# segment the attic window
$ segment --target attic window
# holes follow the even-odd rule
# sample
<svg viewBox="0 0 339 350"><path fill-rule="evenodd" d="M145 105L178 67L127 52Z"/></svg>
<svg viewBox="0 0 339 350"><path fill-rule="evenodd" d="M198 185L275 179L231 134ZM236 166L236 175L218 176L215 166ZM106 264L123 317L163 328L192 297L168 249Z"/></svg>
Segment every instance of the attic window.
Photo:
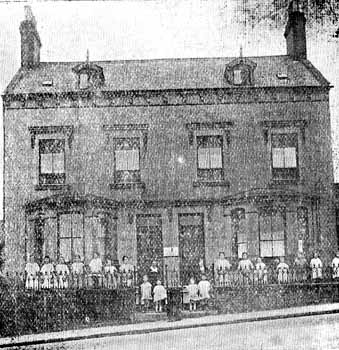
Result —
<svg viewBox="0 0 339 350"><path fill-rule="evenodd" d="M79 88L82 89L87 89L89 86L89 77L87 73L80 73L79 78Z"/></svg>
<svg viewBox="0 0 339 350"><path fill-rule="evenodd" d="M254 71L257 65L250 60L241 57L232 61L226 65L224 76L228 83L232 85L252 85L254 78Z"/></svg>
<svg viewBox="0 0 339 350"><path fill-rule="evenodd" d="M79 64L72 69L75 74L76 74L77 84L79 89L98 88L104 84L105 78L104 80L103 68L97 65L90 62L86 62L86 63Z"/></svg>

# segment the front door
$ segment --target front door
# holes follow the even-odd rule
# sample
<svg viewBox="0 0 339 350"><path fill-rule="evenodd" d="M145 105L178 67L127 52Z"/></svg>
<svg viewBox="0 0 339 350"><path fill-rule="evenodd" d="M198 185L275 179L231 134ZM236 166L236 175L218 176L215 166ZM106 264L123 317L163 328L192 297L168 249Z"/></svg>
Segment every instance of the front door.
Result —
<svg viewBox="0 0 339 350"><path fill-rule="evenodd" d="M163 253L162 230L162 226L161 215L149 215L143 214L141 215L137 215L137 220L136 224L137 230L137 255L138 277L139 283L142 279L142 276L149 274L152 261L156 261L158 265L159 271L158 276L162 279L163 265Z"/></svg>
<svg viewBox="0 0 339 350"><path fill-rule="evenodd" d="M180 265L180 279L183 284L187 284L191 277L199 278L199 259L205 259L204 229L204 221L203 214L179 214L178 221L179 219L179 243Z"/></svg>

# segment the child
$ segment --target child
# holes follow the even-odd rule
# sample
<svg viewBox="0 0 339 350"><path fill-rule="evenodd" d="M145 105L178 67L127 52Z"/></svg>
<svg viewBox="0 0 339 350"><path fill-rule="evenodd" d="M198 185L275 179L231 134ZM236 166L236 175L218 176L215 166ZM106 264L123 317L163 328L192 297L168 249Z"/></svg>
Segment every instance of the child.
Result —
<svg viewBox="0 0 339 350"><path fill-rule="evenodd" d="M117 287L117 270L115 266L113 266L111 261L110 258L106 258L106 263L104 267L104 271L106 278L107 283L107 287L110 288L116 289Z"/></svg>
<svg viewBox="0 0 339 350"><path fill-rule="evenodd" d="M68 267L65 263L65 261L63 257L61 256L59 260L59 263L57 264L55 269L57 277L57 285L54 286L60 288L62 289L65 288L68 288L68 281L69 271Z"/></svg>
<svg viewBox="0 0 339 350"><path fill-rule="evenodd" d="M46 289L52 288L53 284L53 281L54 267L50 260L49 256L45 256L43 265L41 268L42 281L43 281L41 288Z"/></svg>
<svg viewBox="0 0 339 350"><path fill-rule="evenodd" d="M75 258L75 259L71 266L71 269L73 277L73 285L78 288L82 288L83 282L84 265L81 259L80 255L76 255Z"/></svg>
<svg viewBox="0 0 339 350"><path fill-rule="evenodd" d="M267 284L267 269L266 265L259 256L256 261L255 268L255 273L256 281L259 283Z"/></svg>
<svg viewBox="0 0 339 350"><path fill-rule="evenodd" d="M278 277L278 283L287 283L288 281L289 266L284 262L284 258L282 257L281 256L280 261L276 268L277 269Z"/></svg>
<svg viewBox="0 0 339 350"><path fill-rule="evenodd" d="M231 270L231 265L227 259L225 257L224 251L219 253L219 258L216 260L215 265L215 275L218 281L219 286L223 286L227 284L229 280L228 275L230 268ZM203 275L202 273L201 278Z"/></svg>
<svg viewBox="0 0 339 350"><path fill-rule="evenodd" d="M315 281L322 279L322 269L323 265L322 262L319 257L317 252L314 252L314 257L312 258L310 262L310 266L312 270L312 280Z"/></svg>
<svg viewBox="0 0 339 350"><path fill-rule="evenodd" d="M196 304L199 299L199 290L198 286L195 282L195 280L193 277L190 279L190 283L187 287L188 291L189 303L189 310L192 311L196 311Z"/></svg>
<svg viewBox="0 0 339 350"><path fill-rule="evenodd" d="M155 303L155 311L158 312L162 312L162 305L164 301L165 301L167 297L167 293L165 287L162 285L160 280L157 280L156 285L153 290L154 299L153 299Z"/></svg>
<svg viewBox="0 0 339 350"><path fill-rule="evenodd" d="M102 261L98 253L94 253L94 256L92 260L90 261L89 266L92 279L93 285L95 288L99 287L99 284L102 271Z"/></svg>
<svg viewBox="0 0 339 350"><path fill-rule="evenodd" d="M26 277L26 281L25 285L26 289L38 289L39 283L38 279L38 275L40 270L39 265L35 262L34 261L34 257L30 257L25 267Z"/></svg>
<svg viewBox="0 0 339 350"><path fill-rule="evenodd" d="M149 276L145 275L143 277L143 282L140 287L141 289L141 304L144 305L144 312L148 310L149 306L150 300L152 300L152 286L150 282L148 281L148 277Z"/></svg>
<svg viewBox="0 0 339 350"><path fill-rule="evenodd" d="M132 287L133 283L133 280L134 266L128 262L128 256L123 256L122 260L122 264L120 266L119 270L121 274L121 281L123 286Z"/></svg>
<svg viewBox="0 0 339 350"><path fill-rule="evenodd" d="M207 281L206 275L202 275L202 279L198 284L198 288L200 299L204 305L205 306L210 298L210 294L211 286L209 281Z"/></svg>
<svg viewBox="0 0 339 350"><path fill-rule="evenodd" d="M339 252L337 252L336 255L332 261L333 279L339 279Z"/></svg>

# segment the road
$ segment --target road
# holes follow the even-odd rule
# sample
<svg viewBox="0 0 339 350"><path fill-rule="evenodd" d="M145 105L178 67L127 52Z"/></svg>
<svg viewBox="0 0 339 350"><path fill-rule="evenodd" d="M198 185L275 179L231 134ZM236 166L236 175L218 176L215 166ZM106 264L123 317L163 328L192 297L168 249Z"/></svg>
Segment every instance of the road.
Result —
<svg viewBox="0 0 339 350"><path fill-rule="evenodd" d="M24 349L35 350L109 350L114 349L125 350L177 350L181 349L188 350L225 350L287 350L291 349L306 350L320 349L325 350L339 350L339 315L323 315L319 316L303 317L269 321L263 321L230 325L205 327L162 332L139 335L112 337L97 339L77 341L50 345L26 347Z"/></svg>

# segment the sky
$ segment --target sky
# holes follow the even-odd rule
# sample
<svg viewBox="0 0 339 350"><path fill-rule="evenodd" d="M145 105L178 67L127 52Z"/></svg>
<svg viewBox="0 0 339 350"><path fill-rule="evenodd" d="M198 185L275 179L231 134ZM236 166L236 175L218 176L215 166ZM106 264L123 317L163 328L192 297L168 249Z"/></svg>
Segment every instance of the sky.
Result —
<svg viewBox="0 0 339 350"><path fill-rule="evenodd" d="M241 23L242 15L238 10L239 0L123 0L101 1L50 1L24 0L8 1L0 0L0 91L3 92L9 82L20 66L20 41L19 26L24 17L24 5L30 5L35 16L42 44L41 53L41 61L85 61L87 49L91 60L142 59L161 58L238 56L242 45L244 56L281 55L286 53L285 39L283 35L284 27L268 21L263 21L253 28L244 27ZM334 86L330 95L333 152L336 182L339 180L339 41L329 35L336 29L330 22L320 26L308 21L307 30L308 58ZM3 151L2 117L2 108L0 114L0 155ZM2 165L0 161L0 208L2 208Z"/></svg>

